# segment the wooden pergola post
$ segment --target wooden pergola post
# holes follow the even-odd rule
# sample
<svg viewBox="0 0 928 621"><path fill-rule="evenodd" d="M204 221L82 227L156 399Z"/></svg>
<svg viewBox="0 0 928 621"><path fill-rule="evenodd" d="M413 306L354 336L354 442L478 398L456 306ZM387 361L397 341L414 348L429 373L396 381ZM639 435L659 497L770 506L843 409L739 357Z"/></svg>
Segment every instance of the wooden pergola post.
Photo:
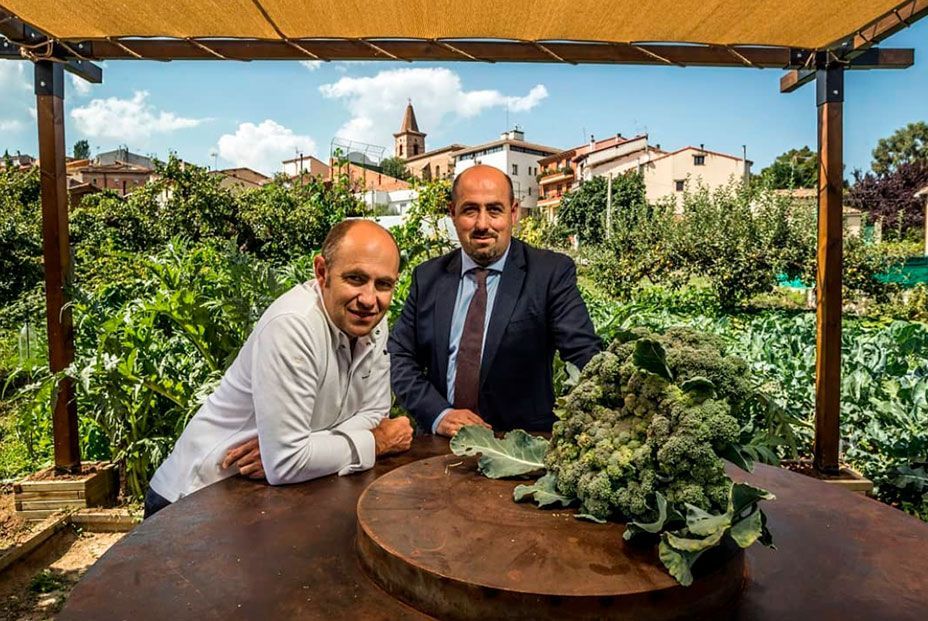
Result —
<svg viewBox="0 0 928 621"><path fill-rule="evenodd" d="M833 64L818 68L816 74L818 121L819 176L818 183L818 241L816 286L817 300L816 401L814 459L815 467L821 472L838 472L839 466L841 360L843 217L843 125L844 69L842 65Z"/></svg>
<svg viewBox="0 0 928 621"><path fill-rule="evenodd" d="M46 291L47 327L50 369L54 373L62 371L74 360L73 326L67 291L71 278L71 257L69 239L67 178L65 160L64 113L63 101L64 85L64 72L62 63L47 61L35 62L35 92L37 100L37 115L41 184L44 268ZM80 469L77 411L72 380L61 379L54 396L53 425L55 466L57 470L73 472Z"/></svg>

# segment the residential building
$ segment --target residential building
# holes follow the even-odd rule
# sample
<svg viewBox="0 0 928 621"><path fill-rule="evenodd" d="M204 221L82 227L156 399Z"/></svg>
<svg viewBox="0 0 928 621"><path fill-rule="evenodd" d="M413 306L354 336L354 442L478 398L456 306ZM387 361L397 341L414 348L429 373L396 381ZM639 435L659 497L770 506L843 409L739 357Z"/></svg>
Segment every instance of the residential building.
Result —
<svg viewBox="0 0 928 621"><path fill-rule="evenodd" d="M455 170L455 154L467 147L459 144L453 144L445 147L424 153L418 156L407 158L406 163L407 169L412 176L425 180L434 179L448 179L453 178Z"/></svg>
<svg viewBox="0 0 928 621"><path fill-rule="evenodd" d="M515 196L523 210L523 214L533 211L537 204L539 188L538 178L541 168L538 161L561 151L556 148L524 141L524 133L519 127L501 134L500 139L458 151L454 154L454 174L456 175L477 164L481 164L493 166L505 172L512 179Z"/></svg>
<svg viewBox="0 0 928 621"><path fill-rule="evenodd" d="M703 145L698 148L690 146L671 152L648 144L648 134L627 138L617 135L597 142L591 135L591 142L538 161L543 167L543 174L540 180L542 194L539 204L548 216L553 217L565 193L576 187L583 181L598 177L618 176L636 170L643 175L647 200L651 202L670 196L677 201L678 208L682 209L682 197L685 191L703 185L713 189L747 177L750 173L751 162L743 158L705 149Z"/></svg>
<svg viewBox="0 0 928 621"><path fill-rule="evenodd" d="M81 203L84 197L91 194L99 193L102 190L91 183L81 183L70 177L67 179L69 200L69 205L72 209Z"/></svg>
<svg viewBox="0 0 928 621"><path fill-rule="evenodd" d="M121 196L125 196L145 184L155 176L152 169L121 162L111 164L93 164L76 167L68 170L68 177L79 184L89 183L102 190L112 190Z"/></svg>
<svg viewBox="0 0 928 621"><path fill-rule="evenodd" d="M421 132L418 127L415 114L410 100L407 105L401 127L399 132L394 134L395 142L395 149L394 156L404 159L417 156L426 153L425 144L426 133Z"/></svg>
<svg viewBox="0 0 928 621"><path fill-rule="evenodd" d="M400 216L402 221L405 217L410 206L417 196L417 190L411 189L381 190L372 189L359 193L359 197L371 211L377 216Z"/></svg>
<svg viewBox="0 0 928 621"><path fill-rule="evenodd" d="M259 187L269 182L271 178L250 168L243 167L215 171L211 171L211 175L217 175L221 176L220 187L240 191Z"/></svg>
<svg viewBox="0 0 928 621"><path fill-rule="evenodd" d="M126 146L122 146L114 150L98 153L93 159L93 164L105 166L120 164L125 164L147 169L154 170L155 166L155 162L153 158L137 154L130 152Z"/></svg>
<svg viewBox="0 0 928 621"><path fill-rule="evenodd" d="M620 133L605 139L597 141L591 136L590 141L586 144L540 159L538 163L541 168L538 206L543 209L547 216L552 217L559 206L563 195L578 185L583 180L592 178L603 170L624 166L628 169L640 164L642 159L665 153L654 147L648 147L646 135L625 138Z"/></svg>
<svg viewBox="0 0 928 621"><path fill-rule="evenodd" d="M858 237L863 233L868 224L872 224L877 227L882 226L878 223L872 223L868 221L868 214L860 209L843 204L842 209L842 215L843 227L848 235ZM773 189L773 194L782 197L786 197L797 203L804 203L808 208L815 209L818 203L818 190L811 188L797 188L793 189Z"/></svg>
<svg viewBox="0 0 928 621"><path fill-rule="evenodd" d="M283 172L292 178L304 173L310 176L324 179L330 177L330 167L322 161L312 156L305 156L301 154L293 159L283 160Z"/></svg>
<svg viewBox="0 0 928 621"><path fill-rule="evenodd" d="M11 161L14 168L26 168L31 167L37 163L36 159L26 154L22 154L18 150L15 155L10 155L7 151L0 159L0 167L5 167L7 158Z"/></svg>
<svg viewBox="0 0 928 621"><path fill-rule="evenodd" d="M711 190L736 181L741 181L749 177L752 162L744 158L708 150L702 145L698 148L690 146L649 159L642 163L647 201L652 202L671 195L677 203L678 209L682 209L682 197L685 191L694 189L699 186L706 186Z"/></svg>

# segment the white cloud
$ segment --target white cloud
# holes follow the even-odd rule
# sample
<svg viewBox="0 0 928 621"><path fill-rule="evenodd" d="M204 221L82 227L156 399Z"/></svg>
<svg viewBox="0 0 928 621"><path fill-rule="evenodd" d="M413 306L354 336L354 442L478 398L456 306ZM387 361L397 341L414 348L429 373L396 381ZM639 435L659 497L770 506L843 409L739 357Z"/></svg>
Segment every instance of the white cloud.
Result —
<svg viewBox="0 0 928 621"><path fill-rule="evenodd" d="M300 61L300 64L306 68L311 71L315 71L320 68L324 61L318 60L309 60L307 61Z"/></svg>
<svg viewBox="0 0 928 621"><path fill-rule="evenodd" d="M446 117L471 118L491 108L508 108L515 112L528 112L549 95L544 85L535 85L526 96L505 95L496 90L465 90L458 75L447 68L413 68L407 69L384 70L371 77L344 77L333 83L319 86L324 97L343 100L352 116L339 130L338 135L351 139L383 145L393 145L392 133L398 130L407 99L412 98L420 129L430 133L436 132Z"/></svg>
<svg viewBox="0 0 928 621"><path fill-rule="evenodd" d="M33 120L37 120L37 108L34 106L27 106L27 110L30 116Z"/></svg>
<svg viewBox="0 0 928 621"><path fill-rule="evenodd" d="M21 121L13 119L9 119L7 120L0 120L0 132L8 132L17 131L23 128L25 126Z"/></svg>
<svg viewBox="0 0 928 621"><path fill-rule="evenodd" d="M25 61L11 60L0 60L0 91L8 92L13 91L26 91L30 90L30 83L26 75L26 65L33 66Z"/></svg>
<svg viewBox="0 0 928 621"><path fill-rule="evenodd" d="M89 82L73 74L67 74L69 75L72 87L77 95L84 96L90 94L93 85Z"/></svg>
<svg viewBox="0 0 928 621"><path fill-rule="evenodd" d="M165 133L198 126L207 119L196 119L181 117L170 112L160 111L146 101L149 95L148 91L136 91L131 99L120 99L115 97L91 100L86 106L77 108L71 111L71 116L80 132L88 137L117 139L123 141L136 141L144 142L154 134Z"/></svg>
<svg viewBox="0 0 928 621"><path fill-rule="evenodd" d="M308 155L316 155L316 145L311 137L297 134L269 118L256 125L249 122L241 123L234 134L226 134L220 137L218 143L218 155L235 166L248 167L266 174L271 174L280 170L282 161L293 157L298 152Z"/></svg>

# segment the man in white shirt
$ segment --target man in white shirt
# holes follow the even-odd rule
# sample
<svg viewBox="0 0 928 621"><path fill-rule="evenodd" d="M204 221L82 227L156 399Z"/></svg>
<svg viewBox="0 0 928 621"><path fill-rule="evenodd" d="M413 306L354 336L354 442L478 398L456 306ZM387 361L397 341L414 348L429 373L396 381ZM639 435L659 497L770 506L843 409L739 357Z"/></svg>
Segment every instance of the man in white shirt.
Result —
<svg viewBox="0 0 928 621"><path fill-rule="evenodd" d="M391 235L379 225L361 219L339 223L330 231L314 264L316 280L296 286L275 301L263 314L220 383L186 427L173 450L152 478L145 502L145 517L199 489L236 474L265 479L272 485L295 483L335 473L343 475L371 468L376 456L408 450L413 433L408 418L387 418L391 402L386 314L399 272L399 250Z"/></svg>

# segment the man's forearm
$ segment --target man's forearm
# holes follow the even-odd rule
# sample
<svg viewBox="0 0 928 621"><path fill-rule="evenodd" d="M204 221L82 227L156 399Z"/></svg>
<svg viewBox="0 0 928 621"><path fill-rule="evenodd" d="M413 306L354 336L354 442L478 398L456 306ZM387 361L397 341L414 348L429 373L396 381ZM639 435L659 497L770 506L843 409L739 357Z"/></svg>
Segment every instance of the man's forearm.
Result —
<svg viewBox="0 0 928 621"><path fill-rule="evenodd" d="M262 449L262 461L268 482L273 485L297 483L337 473L341 475L368 469L373 466L375 453L373 434L368 430L360 429L337 430L313 432L303 441L291 444L284 445L260 438Z"/></svg>

